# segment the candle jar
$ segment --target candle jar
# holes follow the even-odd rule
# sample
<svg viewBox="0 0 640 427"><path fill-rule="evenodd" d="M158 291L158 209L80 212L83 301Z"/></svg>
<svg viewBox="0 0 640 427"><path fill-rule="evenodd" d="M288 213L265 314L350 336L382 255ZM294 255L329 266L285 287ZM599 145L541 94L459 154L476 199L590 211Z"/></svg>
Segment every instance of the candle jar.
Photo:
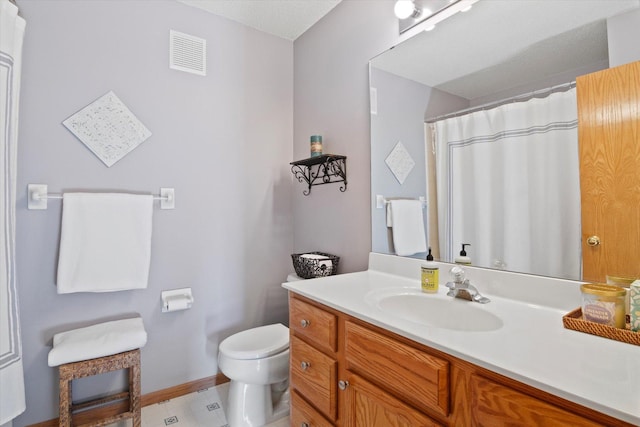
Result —
<svg viewBox="0 0 640 427"><path fill-rule="evenodd" d="M312 135L310 138L311 157L315 157L323 155L322 154L322 136L320 135Z"/></svg>
<svg viewBox="0 0 640 427"><path fill-rule="evenodd" d="M625 301L626 289L617 286L602 284L581 284L582 298L582 312L584 320L609 326L623 329L626 327L625 306Z"/></svg>

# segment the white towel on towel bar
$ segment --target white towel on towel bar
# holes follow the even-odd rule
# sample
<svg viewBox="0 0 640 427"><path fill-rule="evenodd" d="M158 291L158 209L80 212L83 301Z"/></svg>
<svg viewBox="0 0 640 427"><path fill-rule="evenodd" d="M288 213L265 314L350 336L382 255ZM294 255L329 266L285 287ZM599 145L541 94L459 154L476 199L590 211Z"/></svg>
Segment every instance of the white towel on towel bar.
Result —
<svg viewBox="0 0 640 427"><path fill-rule="evenodd" d="M119 193L64 193L63 198L62 225L57 277L57 292L61 294L77 292L106 292L146 288L150 265L153 199L152 195L139 195Z"/></svg>
<svg viewBox="0 0 640 427"><path fill-rule="evenodd" d="M394 247L397 255L402 256L406 256L427 251L423 216L422 201L418 200L410 200L400 199L390 201L391 223Z"/></svg>

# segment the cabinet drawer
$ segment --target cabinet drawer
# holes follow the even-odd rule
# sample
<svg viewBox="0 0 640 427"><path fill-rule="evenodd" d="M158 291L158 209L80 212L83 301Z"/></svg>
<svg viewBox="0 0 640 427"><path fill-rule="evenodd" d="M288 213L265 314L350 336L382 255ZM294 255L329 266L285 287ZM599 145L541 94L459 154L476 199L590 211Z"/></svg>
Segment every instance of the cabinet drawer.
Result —
<svg viewBox="0 0 640 427"><path fill-rule="evenodd" d="M333 422L336 418L337 398L336 394L337 386L337 362L295 336L291 336L291 386L296 390Z"/></svg>
<svg viewBox="0 0 640 427"><path fill-rule="evenodd" d="M345 355L347 368L377 385L383 387L404 401L424 410L433 409L438 413L447 416L449 412L449 362L402 343L396 340L365 328L351 322L345 322Z"/></svg>
<svg viewBox="0 0 640 427"><path fill-rule="evenodd" d="M584 427L595 427L601 425L538 399L513 389L477 375L471 375L471 389L470 410L473 426L489 426L493 427L521 425L526 426L561 426Z"/></svg>
<svg viewBox="0 0 640 427"><path fill-rule="evenodd" d="M332 423L328 421L302 398L297 392L293 391L291 394L291 406L290 425L294 427L333 427Z"/></svg>
<svg viewBox="0 0 640 427"><path fill-rule="evenodd" d="M290 326L298 336L303 336L319 348L329 352L335 352L337 341L337 320L336 316L312 305L294 298L290 298Z"/></svg>

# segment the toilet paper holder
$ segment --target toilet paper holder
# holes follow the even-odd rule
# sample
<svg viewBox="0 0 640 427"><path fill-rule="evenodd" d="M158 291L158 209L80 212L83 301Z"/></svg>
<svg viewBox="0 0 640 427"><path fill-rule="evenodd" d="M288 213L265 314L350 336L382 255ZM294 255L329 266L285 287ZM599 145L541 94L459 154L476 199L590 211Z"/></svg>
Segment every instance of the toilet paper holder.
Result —
<svg viewBox="0 0 640 427"><path fill-rule="evenodd" d="M191 288L185 288L163 291L161 292L162 304L162 312L169 312L183 310L191 308L194 301Z"/></svg>

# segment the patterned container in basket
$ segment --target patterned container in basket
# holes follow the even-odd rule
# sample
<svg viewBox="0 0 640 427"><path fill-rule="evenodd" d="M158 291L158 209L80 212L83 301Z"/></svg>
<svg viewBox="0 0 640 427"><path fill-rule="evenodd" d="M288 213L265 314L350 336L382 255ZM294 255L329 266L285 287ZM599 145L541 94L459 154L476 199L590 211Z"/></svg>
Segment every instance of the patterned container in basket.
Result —
<svg viewBox="0 0 640 427"><path fill-rule="evenodd" d="M291 255L295 271L298 276L306 279L330 276L336 274L340 257L322 252L306 252L308 253L294 254Z"/></svg>

